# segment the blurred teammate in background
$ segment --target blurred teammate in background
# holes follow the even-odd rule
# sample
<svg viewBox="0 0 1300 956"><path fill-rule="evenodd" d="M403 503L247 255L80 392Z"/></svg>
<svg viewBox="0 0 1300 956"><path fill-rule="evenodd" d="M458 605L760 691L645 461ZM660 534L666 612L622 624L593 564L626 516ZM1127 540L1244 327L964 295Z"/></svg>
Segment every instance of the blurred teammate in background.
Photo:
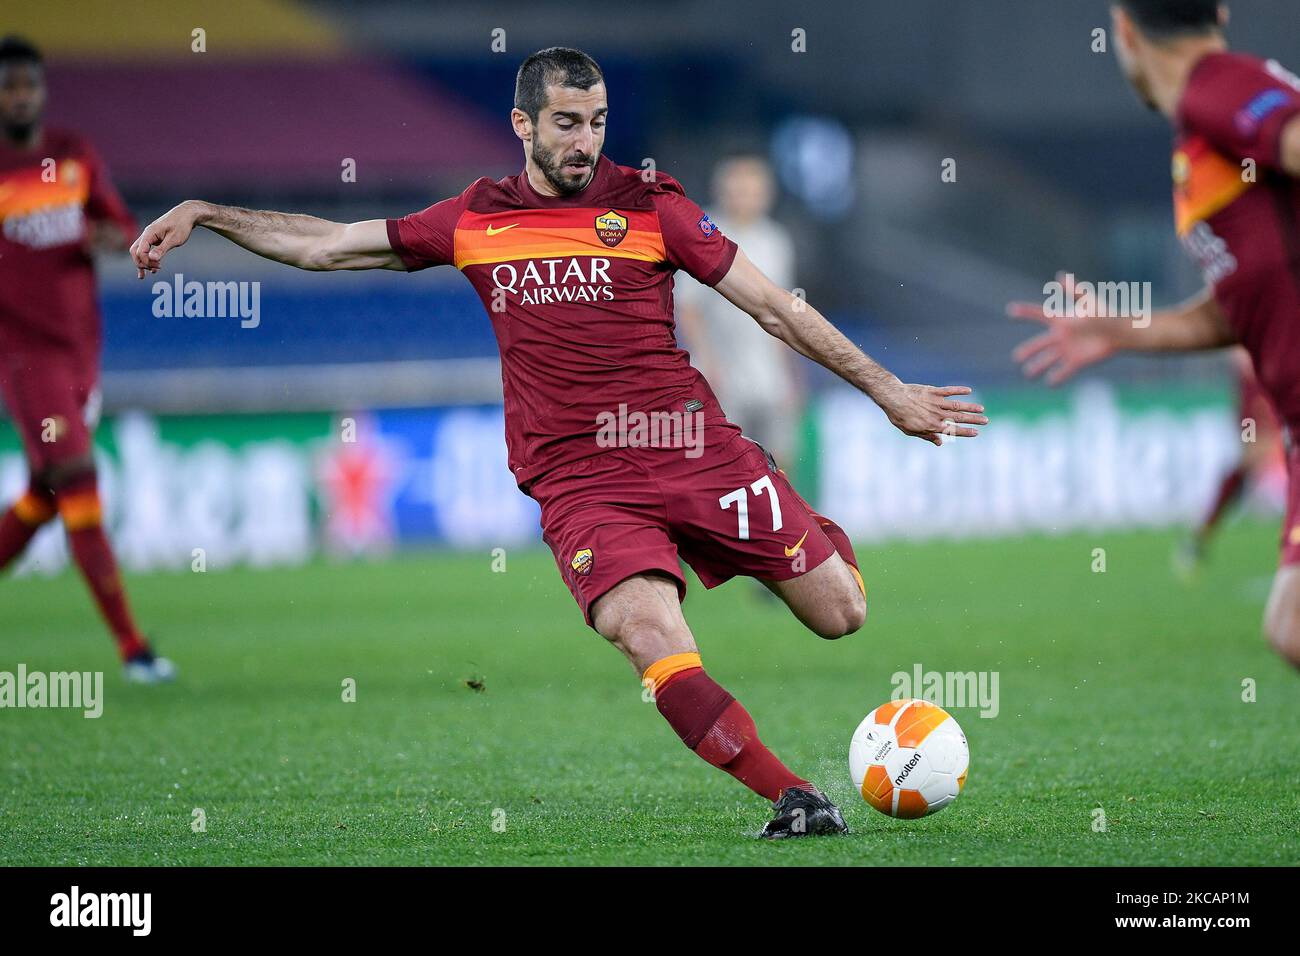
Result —
<svg viewBox="0 0 1300 956"><path fill-rule="evenodd" d="M525 153L522 173L495 182L482 177L460 194L402 218L341 224L310 217L187 201L145 228L131 249L142 279L201 225L262 256L306 269L416 269L449 264L459 268L478 292L493 325L501 354L507 445L515 482L541 506L542 533L587 623L621 651L653 694L659 711L691 751L775 804L763 836L776 838L846 831L840 811L808 780L790 770L764 745L746 708L707 674L681 608L687 586L678 559L689 562L708 588L741 574L763 580L807 627L828 640L857 631L866 617L865 590L848 536L834 522L813 512L758 446L726 419L712 390L674 340L672 277L680 269L715 289L786 345L821 363L872 398L902 432L941 445L943 435L971 437L986 420L982 407L956 398L971 389L905 384L862 353L817 312L774 283L690 200L674 178L615 164L602 154L608 108L603 77L595 61L577 49L553 48L528 56L518 71L511 125ZM632 415L691 426L691 434L651 443L632 426L606 429L615 414L627 423Z"/></svg>
<svg viewBox="0 0 1300 956"><path fill-rule="evenodd" d="M101 335L93 259L95 251L125 251L137 227L94 149L78 134L42 125L46 90L42 60L36 48L18 37L0 39L0 220L0 396L22 440L30 472L29 488L0 516L0 571L17 559L40 527L57 516L62 518L71 552L117 644L129 680L148 684L174 677L174 669L167 659L156 657L133 622L112 549L105 533L91 438L100 413L98 388Z"/></svg>
<svg viewBox="0 0 1300 956"><path fill-rule="evenodd" d="M1300 669L1300 448L1295 442L1300 424L1300 79L1275 62L1229 52L1224 35L1228 11L1212 0L1123 0L1112 7L1112 39L1121 67L1143 102L1169 119L1176 132L1172 168L1176 233L1202 270L1207 289L1180 307L1153 312L1149 324L1108 317L1066 318L1046 315L1043 305L1020 303L1010 306L1011 314L1044 322L1048 330L1021 345L1014 354L1030 376L1046 373L1049 384L1059 384L1080 370L1121 350L1171 352L1222 348L1240 343L1248 352L1261 387L1288 431L1288 489L1279 566L1265 612L1264 630L1277 652Z"/></svg>
<svg viewBox="0 0 1300 956"><path fill-rule="evenodd" d="M764 445L793 481L797 474L798 429L804 405L795 353L765 331L748 315L698 282L682 280L676 288L677 319L686 346L714 389L727 416L751 438ZM759 156L745 155L725 159L714 169L713 194L717 212L709 215L722 231L743 249L752 262L783 289L796 287L794 245L787 229L769 216L775 200L775 180L767 162Z"/></svg>
<svg viewBox="0 0 1300 956"><path fill-rule="evenodd" d="M1280 425L1254 373L1249 356L1243 348L1231 349L1237 397L1236 406L1236 423L1242 430L1241 455L1237 462L1223 477L1207 512L1192 534L1180 545L1175 554L1175 571L1186 580L1190 580L1206 557L1212 536L1229 510L1242 498L1252 480L1258 480L1276 463L1285 459Z"/></svg>

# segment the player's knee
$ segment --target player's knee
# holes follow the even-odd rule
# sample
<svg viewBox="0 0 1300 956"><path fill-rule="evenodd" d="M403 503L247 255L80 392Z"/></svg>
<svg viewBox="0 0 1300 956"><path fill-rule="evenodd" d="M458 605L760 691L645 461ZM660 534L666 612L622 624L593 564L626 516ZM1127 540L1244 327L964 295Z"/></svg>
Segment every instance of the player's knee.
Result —
<svg viewBox="0 0 1300 956"><path fill-rule="evenodd" d="M867 603L864 594L859 590L854 590L851 595L851 608L847 617L848 628L845 634L851 634L861 629L865 624L867 616Z"/></svg>
<svg viewBox="0 0 1300 956"><path fill-rule="evenodd" d="M654 602L627 602L617 601L610 603L602 602L597 605L593 619L596 630L634 662L651 659L657 654L671 653L678 642L678 624Z"/></svg>
<svg viewBox="0 0 1300 956"><path fill-rule="evenodd" d="M639 671L655 661L671 655L693 649L688 634L678 633L681 629L665 616L653 614L632 614L622 619L617 626L606 633L602 631L605 637L618 648Z"/></svg>
<svg viewBox="0 0 1300 956"><path fill-rule="evenodd" d="M839 594L825 605L822 612L812 624L814 632L825 640L835 640L854 633L862 628L865 623L867 612L865 596L855 582L850 582L850 586L841 588Z"/></svg>
<svg viewBox="0 0 1300 956"><path fill-rule="evenodd" d="M1274 610L1265 620L1265 633L1270 643L1281 656L1296 668L1300 668L1300 618L1297 614Z"/></svg>

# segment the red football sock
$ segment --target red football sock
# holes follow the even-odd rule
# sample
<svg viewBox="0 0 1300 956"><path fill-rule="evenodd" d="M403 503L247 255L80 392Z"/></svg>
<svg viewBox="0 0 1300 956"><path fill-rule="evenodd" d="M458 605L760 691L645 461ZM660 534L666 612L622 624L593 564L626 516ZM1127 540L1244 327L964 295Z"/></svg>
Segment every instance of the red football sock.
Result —
<svg viewBox="0 0 1300 956"><path fill-rule="evenodd" d="M32 486L0 517L0 570L2 570L22 552L41 526L51 519L56 512L53 496L48 490Z"/></svg>
<svg viewBox="0 0 1300 956"><path fill-rule="evenodd" d="M789 787L810 787L809 783L789 770L759 739L754 722L743 706L704 672L698 653L677 654L660 660L647 669L644 679L653 686L658 709L687 746L708 763L727 772L753 791L773 802Z"/></svg>
<svg viewBox="0 0 1300 956"><path fill-rule="evenodd" d="M111 547L102 526L102 512L94 473L89 473L58 489L55 494L59 513L63 519L71 553L92 593L101 613L113 636L121 656L125 660L148 647L133 623Z"/></svg>

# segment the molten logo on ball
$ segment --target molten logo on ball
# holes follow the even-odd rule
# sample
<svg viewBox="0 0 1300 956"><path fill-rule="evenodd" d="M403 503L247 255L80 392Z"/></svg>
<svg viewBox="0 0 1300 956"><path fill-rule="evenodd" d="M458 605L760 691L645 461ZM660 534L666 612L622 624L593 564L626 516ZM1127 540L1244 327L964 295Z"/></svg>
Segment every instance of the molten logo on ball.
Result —
<svg viewBox="0 0 1300 956"><path fill-rule="evenodd" d="M969 762L969 753L966 738L957 723L947 712L935 705L921 700L899 699L880 706L865 718L853 735L849 753L850 770L854 783L871 806L887 815L905 818L917 818L934 812L954 801L965 785Z"/></svg>

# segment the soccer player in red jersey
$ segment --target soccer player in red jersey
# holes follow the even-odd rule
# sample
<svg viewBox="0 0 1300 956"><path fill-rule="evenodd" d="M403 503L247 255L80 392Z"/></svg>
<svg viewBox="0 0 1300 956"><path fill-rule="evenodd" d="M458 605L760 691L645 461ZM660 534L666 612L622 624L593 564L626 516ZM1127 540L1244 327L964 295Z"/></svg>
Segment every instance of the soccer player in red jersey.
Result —
<svg viewBox="0 0 1300 956"><path fill-rule="evenodd" d="M1114 47L1125 74L1146 104L1163 114L1176 129L1172 168L1175 226L1185 246L1201 267L1207 289L1180 307L1151 313L1149 326L1101 317L1073 319L1046 316L1042 307L1019 302L1009 307L1013 315L1045 322L1048 330L1021 345L1014 353L1029 375L1046 373L1049 384L1059 384L1079 370L1122 350L1163 352L1214 349L1240 343L1249 354L1261 386L1288 433L1288 504L1283 528L1280 564L1265 611L1264 630L1278 653L1300 668L1300 448L1294 443L1300 423L1300 80L1277 63L1228 51L1224 35L1227 11L1212 0L1120 0L1112 9Z"/></svg>
<svg viewBox="0 0 1300 956"><path fill-rule="evenodd" d="M686 588L678 557L691 564L707 588L744 574L765 582L807 627L828 640L854 632L866 619L865 593L850 542L839 526L813 512L763 450L727 420L708 384L675 343L671 277L679 268L720 292L785 343L835 372L875 400L901 431L940 445L943 435L974 436L983 407L957 398L971 389L905 384L867 357L810 306L767 280L668 175L616 165L601 154L608 108L604 81L596 62L580 51L553 47L526 58L518 73L511 123L525 150L524 172L496 182L483 177L459 195L402 218L341 224L315 218L185 201L145 229L131 249L142 279L199 224L264 257L312 270L459 268L478 291L493 324L501 356L509 465L520 488L540 503L544 537L588 624L620 649L653 692L658 709L691 750L776 804L766 837L845 831L839 810L805 778L789 770L764 746L746 709L707 674L680 605Z"/></svg>
<svg viewBox="0 0 1300 956"><path fill-rule="evenodd" d="M98 417L98 370L101 336L92 254L97 250L124 250L137 227L94 149L75 133L42 125L45 96L44 70L39 52L26 41L10 36L0 43L0 221L0 397L21 438L31 474L27 491L0 516L0 570L14 561L42 525L56 517L62 518L71 552L118 646L128 680L151 684L175 675L171 662L156 656L134 624L102 519L91 437Z"/></svg>

